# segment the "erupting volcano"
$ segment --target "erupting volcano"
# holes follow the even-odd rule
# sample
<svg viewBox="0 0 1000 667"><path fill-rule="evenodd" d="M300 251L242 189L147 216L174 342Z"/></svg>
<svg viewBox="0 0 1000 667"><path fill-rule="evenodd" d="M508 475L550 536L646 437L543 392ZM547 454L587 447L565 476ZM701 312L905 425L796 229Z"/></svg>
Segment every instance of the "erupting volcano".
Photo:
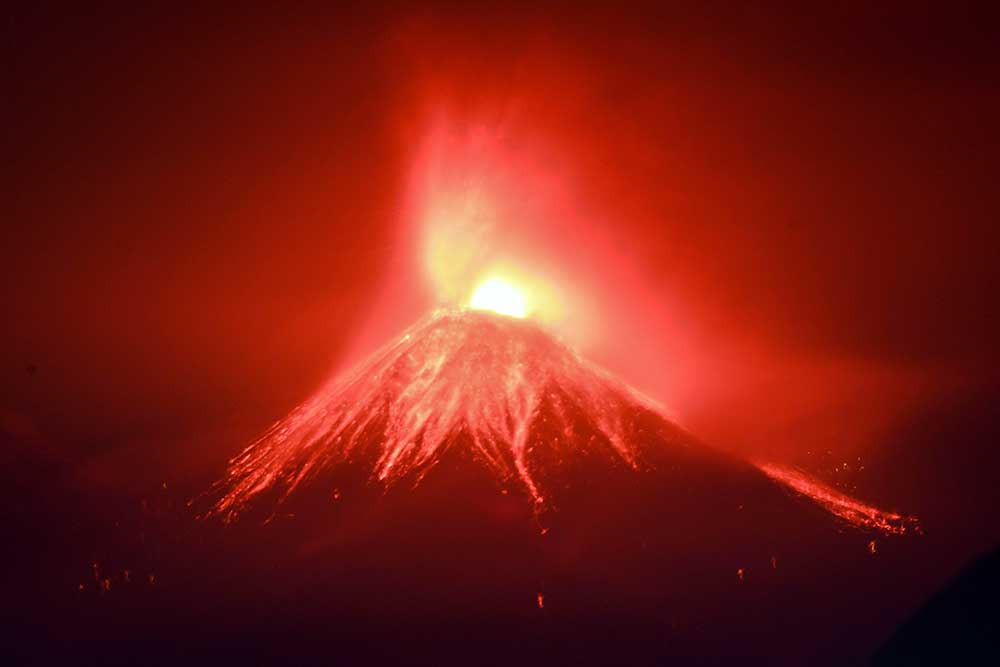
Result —
<svg viewBox="0 0 1000 667"><path fill-rule="evenodd" d="M1000 586L1000 419L1000 320L992 312L1000 232L993 131L1000 112L991 17L961 3L576 3L334 3L146 4L69 13L28 2L6 14L7 180L0 399L0 528L4 539L5 664L252 665L842 665L935 662L963 664L1000 652Z"/></svg>
<svg viewBox="0 0 1000 667"><path fill-rule="evenodd" d="M663 416L658 404L584 359L533 321L478 310L442 309L432 313L343 377L336 378L233 459L212 511L230 521L262 495L279 505L298 490L343 466L368 469L371 483L387 486L406 480L418 485L449 450L457 450L471 464L491 470L499 487L518 483L538 511L558 508L563 491L572 486L571 474L584 461L597 468L627 468L648 473L668 469L676 474L679 461L692 460L720 475L735 466L746 480L775 482L809 498L833 514L858 527L900 534L914 525L913 519L865 505L796 471L772 464L759 464L760 472L706 447ZM510 315L513 299L506 291L487 282L488 292L478 291L472 305Z"/></svg>

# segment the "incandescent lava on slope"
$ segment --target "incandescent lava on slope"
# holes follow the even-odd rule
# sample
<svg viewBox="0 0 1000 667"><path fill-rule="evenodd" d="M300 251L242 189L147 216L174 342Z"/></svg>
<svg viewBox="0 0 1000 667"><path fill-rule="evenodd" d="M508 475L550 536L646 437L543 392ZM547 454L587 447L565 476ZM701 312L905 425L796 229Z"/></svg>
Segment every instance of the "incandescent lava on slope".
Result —
<svg viewBox="0 0 1000 667"><path fill-rule="evenodd" d="M431 314L344 377L335 380L275 425L232 460L224 483L225 493L213 510L231 517L261 492L277 486L284 497L325 468L360 459L372 459L374 477L388 484L413 473L420 475L435 464L443 451L465 435L474 449L473 456L504 479L518 478L538 505L545 502L544 471L536 470L539 457L532 456L541 422L567 445L581 444L631 465L638 465L639 414L656 412L655 403L581 358L533 322L473 310L440 310Z"/></svg>
<svg viewBox="0 0 1000 667"><path fill-rule="evenodd" d="M343 465L365 465L372 480L387 486L405 479L417 484L450 448L468 447L472 459L491 470L502 483L519 482L539 510L559 502L554 498L571 468L585 459L612 466L646 470L675 467L679 451L711 462L710 467L727 467L732 461L702 444L664 417L656 403L584 359L533 322L480 311L443 309L429 315L350 372L334 380L278 422L231 461L210 512L230 521L265 493L280 502L329 471ZM860 528L902 533L913 520L865 504L833 490L798 471L765 464L739 464L746 474L810 499L839 518Z"/></svg>

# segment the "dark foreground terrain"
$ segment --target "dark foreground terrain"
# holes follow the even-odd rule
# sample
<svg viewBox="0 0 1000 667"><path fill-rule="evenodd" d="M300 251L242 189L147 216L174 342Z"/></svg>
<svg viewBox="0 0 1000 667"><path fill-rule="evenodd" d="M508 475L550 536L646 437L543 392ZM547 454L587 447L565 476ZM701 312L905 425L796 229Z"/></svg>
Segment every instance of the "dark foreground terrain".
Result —
<svg viewBox="0 0 1000 667"><path fill-rule="evenodd" d="M415 486L404 481L386 490L368 483L364 466L343 469L290 498L275 515L250 512L231 524L193 518L202 501L186 502L193 494L166 488L130 504L114 497L75 503L69 528L56 544L43 516L73 499L33 496L30 521L21 513L21 551L13 557L12 572L38 573L9 583L16 601L7 626L16 629L18 660L27 663L218 664L224 662L343 663L356 661L429 664L522 662L629 663L676 659L694 663L846 664L863 660L891 633L910 601L924 535L885 536L844 526L820 508L777 487L754 469L705 449L669 449L645 472L583 459L562 473L555 507L539 512L519 487L506 488L456 446Z"/></svg>

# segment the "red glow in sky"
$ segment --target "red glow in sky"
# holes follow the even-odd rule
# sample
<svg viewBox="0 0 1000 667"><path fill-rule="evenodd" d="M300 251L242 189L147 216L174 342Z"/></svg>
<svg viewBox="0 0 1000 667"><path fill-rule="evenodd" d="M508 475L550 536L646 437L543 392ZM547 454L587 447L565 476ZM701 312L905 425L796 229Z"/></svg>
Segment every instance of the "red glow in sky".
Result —
<svg viewBox="0 0 1000 667"><path fill-rule="evenodd" d="M793 201L797 194L749 164L737 164L743 201L736 207L725 174L692 159L719 152L717 128L691 115L695 100L715 99L691 71L676 70L678 88L650 83L642 69L633 75L610 70L573 45L526 37L515 59L503 67L492 61L492 43L468 46L484 60L459 64L448 57L452 25L418 21L400 25L387 44L387 59L407 71L401 106L407 111L395 120L406 165L388 266L360 331L340 367L357 361L432 307L467 303L482 282L497 278L516 287L531 315L589 357L660 400L675 419L719 445L777 457L808 450L832 450L853 456L887 433L928 391L928 373L935 373L939 392L956 379L945 362L931 369L899 359L880 360L814 343L834 329L853 330L855 313L841 311L817 336L815 309L840 301L821 298L791 318L784 303L804 299L787 293L804 281L832 281L826 292L857 291L831 270L817 279L817 267L795 256L817 250L791 247L787 229L761 223L761 202ZM633 87L643 102L626 113L598 95L603 86ZM882 396L876 410L863 395Z"/></svg>
<svg viewBox="0 0 1000 667"><path fill-rule="evenodd" d="M546 12L527 17L489 11L372 13L346 20L292 21L279 39L263 14L235 23L162 15L77 29L37 15L16 40L23 54L13 65L23 110L8 126L17 129L14 216L6 251L5 310L16 323L1 348L9 368L39 367L38 380L26 391L20 374L8 383L2 406L5 429L93 443L142 441L168 424L178 432L157 438L195 442L206 429L239 425L240 441L317 389L334 366L347 368L440 303L466 302L479 284L496 276L516 285L538 318L592 359L661 401L683 424L716 444L778 459L810 451L865 454L925 403L979 382L997 330L975 289L990 282L995 225L982 203L993 186L978 148L996 108L976 64L940 47L910 48L927 16L872 10L837 34L816 27L846 25L840 9L793 19L771 12L742 12L721 22L684 9L647 18L581 9L572 23ZM87 474L104 480L110 469L133 472L124 447L97 445ZM181 461L174 446L155 445L166 465ZM190 446L191 465L206 465L207 448ZM888 18L904 22L889 40L881 38ZM331 29L357 24L357 31L331 38ZM223 25L222 33L193 31L192 26Z"/></svg>

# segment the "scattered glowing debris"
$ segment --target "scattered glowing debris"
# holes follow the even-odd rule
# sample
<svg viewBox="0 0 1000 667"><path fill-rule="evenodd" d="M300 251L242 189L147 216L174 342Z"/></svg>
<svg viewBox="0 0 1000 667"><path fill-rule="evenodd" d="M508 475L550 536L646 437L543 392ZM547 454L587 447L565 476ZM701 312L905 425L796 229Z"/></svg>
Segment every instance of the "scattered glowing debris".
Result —
<svg viewBox="0 0 1000 667"><path fill-rule="evenodd" d="M340 491L339 488L335 488L332 493L332 498L334 502L341 500L342 496Z"/></svg>
<svg viewBox="0 0 1000 667"><path fill-rule="evenodd" d="M539 609L543 609L544 607L544 596L540 591L537 595L537 604Z"/></svg>
<svg viewBox="0 0 1000 667"><path fill-rule="evenodd" d="M738 581L742 583L745 579L745 572L744 568L738 568L737 573Z"/></svg>
<svg viewBox="0 0 1000 667"><path fill-rule="evenodd" d="M873 556L876 552L876 542L875 540L871 540L868 544L868 550Z"/></svg>

